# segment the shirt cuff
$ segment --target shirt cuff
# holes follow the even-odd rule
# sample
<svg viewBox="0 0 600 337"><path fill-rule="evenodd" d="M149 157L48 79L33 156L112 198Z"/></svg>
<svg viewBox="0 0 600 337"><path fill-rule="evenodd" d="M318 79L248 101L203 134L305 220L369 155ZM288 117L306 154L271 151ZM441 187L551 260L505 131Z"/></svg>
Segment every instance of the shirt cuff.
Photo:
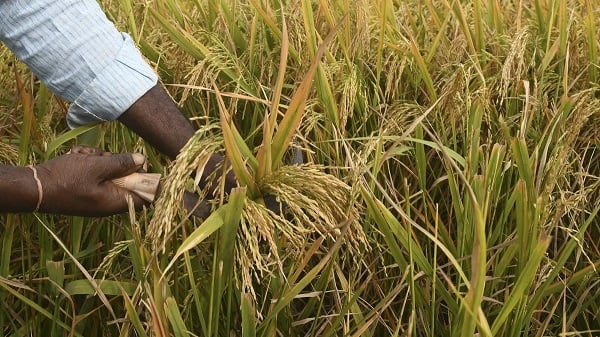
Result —
<svg viewBox="0 0 600 337"><path fill-rule="evenodd" d="M123 44L116 56L94 79L74 101L67 112L67 124L72 128L96 122L115 120L148 91L157 84L158 76L143 58L129 35L122 33Z"/></svg>

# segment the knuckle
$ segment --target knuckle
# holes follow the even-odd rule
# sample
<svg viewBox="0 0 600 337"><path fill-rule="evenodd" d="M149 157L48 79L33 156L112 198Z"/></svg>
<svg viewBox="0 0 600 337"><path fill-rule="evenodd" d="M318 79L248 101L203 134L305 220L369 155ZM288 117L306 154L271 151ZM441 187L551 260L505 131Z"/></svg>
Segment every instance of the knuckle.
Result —
<svg viewBox="0 0 600 337"><path fill-rule="evenodd" d="M120 154L122 155L116 156L118 161L121 168L128 168L132 166L133 165L133 161L130 155L124 154Z"/></svg>

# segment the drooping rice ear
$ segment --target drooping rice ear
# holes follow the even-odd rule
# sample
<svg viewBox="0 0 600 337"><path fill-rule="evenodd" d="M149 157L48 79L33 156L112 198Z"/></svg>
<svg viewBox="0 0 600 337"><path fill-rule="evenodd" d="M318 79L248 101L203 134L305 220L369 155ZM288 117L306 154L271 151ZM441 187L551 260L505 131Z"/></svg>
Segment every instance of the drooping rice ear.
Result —
<svg viewBox="0 0 600 337"><path fill-rule="evenodd" d="M141 173L135 172L130 175L112 180L115 184L134 193L146 201L151 202L155 199L158 189L160 181L161 174L157 173Z"/></svg>

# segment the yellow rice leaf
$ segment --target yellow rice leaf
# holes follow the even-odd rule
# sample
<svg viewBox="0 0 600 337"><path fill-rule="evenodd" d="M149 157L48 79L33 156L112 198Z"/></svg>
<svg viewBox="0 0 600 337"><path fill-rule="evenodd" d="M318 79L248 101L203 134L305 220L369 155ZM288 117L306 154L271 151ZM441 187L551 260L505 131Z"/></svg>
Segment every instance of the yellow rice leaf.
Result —
<svg viewBox="0 0 600 337"><path fill-rule="evenodd" d="M215 87L217 99L219 103L220 115L220 120L223 133L225 149L228 157L231 162L232 168L236 177L242 186L247 186L251 197L254 198L259 195L258 189L254 179L246 169L245 161L241 151L240 150L240 146L245 146L245 143L242 145L238 143L239 138L235 136L235 126L231 123L231 118L226 108L217 88Z"/></svg>
<svg viewBox="0 0 600 337"><path fill-rule="evenodd" d="M271 109L269 114L265 119L263 127L263 138L262 147L258 150L257 159L259 164L257 174L257 180L261 180L263 177L271 172L273 166L272 157L272 141L279 110L279 105L286 71L289 48L289 38L285 19L283 19L283 30L281 49L280 61L276 83L273 92L273 96L271 104Z"/></svg>
<svg viewBox="0 0 600 337"><path fill-rule="evenodd" d="M294 135L304 116L304 110L308 96L311 90L314 77L318 68L318 66L327 46L332 40L343 21L340 21L328 35L318 49L312 64L296 91L292 97L288 108L283 119L279 125L277 132L273 137L272 146L272 158L273 168L279 166L286 151Z"/></svg>

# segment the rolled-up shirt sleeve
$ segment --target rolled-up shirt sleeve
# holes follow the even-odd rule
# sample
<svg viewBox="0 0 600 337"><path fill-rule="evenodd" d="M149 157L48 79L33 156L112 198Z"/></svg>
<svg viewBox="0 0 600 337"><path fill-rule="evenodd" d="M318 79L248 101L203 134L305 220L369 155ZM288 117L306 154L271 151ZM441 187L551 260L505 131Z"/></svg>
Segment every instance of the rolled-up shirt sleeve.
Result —
<svg viewBox="0 0 600 337"><path fill-rule="evenodd" d="M71 128L99 121L108 121L116 119L158 82L158 77L142 56L129 35L118 31L108 19L95 0L1 0L0 5L0 39L56 94L72 103L67 114L67 122Z"/></svg>

